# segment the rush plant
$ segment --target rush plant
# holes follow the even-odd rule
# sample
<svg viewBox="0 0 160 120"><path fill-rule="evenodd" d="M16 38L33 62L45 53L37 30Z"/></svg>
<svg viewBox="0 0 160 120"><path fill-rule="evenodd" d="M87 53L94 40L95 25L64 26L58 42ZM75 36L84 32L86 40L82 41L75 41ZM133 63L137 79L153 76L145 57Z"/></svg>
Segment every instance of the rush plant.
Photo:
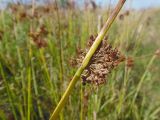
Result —
<svg viewBox="0 0 160 120"><path fill-rule="evenodd" d="M106 34L114 21L116 17L120 11L126 1L127 0L119 0L119 1L117 5L111 15L106 22L96 38L90 49L84 58L82 63L75 74L68 86L68 87L62 97L55 109L53 113L51 115L50 120L56 120L58 115L60 114L60 112L65 105L66 102L73 89L75 85L82 73L88 65L91 59L99 47Z"/></svg>

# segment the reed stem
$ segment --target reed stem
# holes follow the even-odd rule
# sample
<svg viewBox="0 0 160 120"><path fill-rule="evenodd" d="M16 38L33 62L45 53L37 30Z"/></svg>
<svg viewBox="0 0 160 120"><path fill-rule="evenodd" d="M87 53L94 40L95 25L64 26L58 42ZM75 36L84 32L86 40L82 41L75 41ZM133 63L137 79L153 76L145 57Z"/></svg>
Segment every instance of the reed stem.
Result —
<svg viewBox="0 0 160 120"><path fill-rule="evenodd" d="M83 61L81 65L78 69L68 86L68 87L62 97L51 116L49 120L56 120L61 110L64 106L68 98L71 93L71 92L79 78L81 74L88 64L91 58L97 49L103 39L108 31L110 27L114 21L119 12L124 4L126 0L119 0L118 4L117 5L111 15L108 19L98 35L95 41L88 52Z"/></svg>

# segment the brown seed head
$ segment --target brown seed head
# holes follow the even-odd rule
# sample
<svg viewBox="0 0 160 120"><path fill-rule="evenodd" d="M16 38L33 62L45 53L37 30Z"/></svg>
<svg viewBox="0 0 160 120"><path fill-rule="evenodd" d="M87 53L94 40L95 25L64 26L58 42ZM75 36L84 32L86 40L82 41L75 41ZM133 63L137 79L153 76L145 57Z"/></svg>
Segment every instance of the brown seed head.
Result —
<svg viewBox="0 0 160 120"><path fill-rule="evenodd" d="M47 47L47 42L43 39L38 39L35 41L34 42L37 46L38 48L42 48Z"/></svg>
<svg viewBox="0 0 160 120"><path fill-rule="evenodd" d="M96 51L92 58L91 59L89 64L84 71L84 72L81 77L82 79L82 83L85 84L89 84L100 85L106 83L106 78L109 73L121 62L123 61L122 56L118 50L114 48L109 44L108 45L107 40L103 40L99 47ZM77 60L77 64L81 63L86 54L89 49L89 45L90 47L93 43L95 39L92 34L88 42L88 46L87 50L83 51L83 53L79 55L78 59Z"/></svg>
<svg viewBox="0 0 160 120"><path fill-rule="evenodd" d="M131 15L130 14L130 11L128 10L126 11L125 11L124 15L127 16Z"/></svg>
<svg viewBox="0 0 160 120"><path fill-rule="evenodd" d="M38 33L43 34L45 35L48 34L48 30L47 30L45 25L42 25L40 28L40 32Z"/></svg>
<svg viewBox="0 0 160 120"><path fill-rule="evenodd" d="M19 14L21 20L22 20L26 18L27 17L27 13L25 11L20 13Z"/></svg>
<svg viewBox="0 0 160 120"><path fill-rule="evenodd" d="M40 32L42 31L38 32L32 32L32 31L28 34L32 39L33 43L39 48L47 47L47 42L44 37L42 33ZM42 29L43 31L43 28Z"/></svg>
<svg viewBox="0 0 160 120"><path fill-rule="evenodd" d="M119 17L120 20L124 20L124 15L122 14L120 14Z"/></svg>
<svg viewBox="0 0 160 120"><path fill-rule="evenodd" d="M41 35L37 32L31 32L28 34L33 40L34 41Z"/></svg>
<svg viewBox="0 0 160 120"><path fill-rule="evenodd" d="M156 56L160 57L160 49L158 49L155 53Z"/></svg>
<svg viewBox="0 0 160 120"><path fill-rule="evenodd" d="M134 65L134 60L130 57L128 57L126 61L126 65L128 68L132 68Z"/></svg>

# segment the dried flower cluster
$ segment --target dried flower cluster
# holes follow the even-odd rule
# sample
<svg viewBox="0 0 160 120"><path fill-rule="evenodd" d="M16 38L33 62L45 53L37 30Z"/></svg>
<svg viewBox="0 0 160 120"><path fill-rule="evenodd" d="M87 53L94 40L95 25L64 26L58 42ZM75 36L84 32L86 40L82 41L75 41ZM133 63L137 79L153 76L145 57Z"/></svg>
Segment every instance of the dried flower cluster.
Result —
<svg viewBox="0 0 160 120"><path fill-rule="evenodd" d="M119 51L115 48L115 49L109 44L107 42L106 37L102 42L97 50L91 59L89 64L84 71L84 72L81 77L82 78L82 82L85 86L86 83L97 85L100 85L105 83L106 82L106 78L107 76L112 70L114 68L121 62L125 60L125 57L122 56ZM88 48L84 51L80 50L79 52L79 56L77 60L76 59L77 63L81 63L91 45L92 45L95 39L95 37L91 36L88 42Z"/></svg>
<svg viewBox="0 0 160 120"><path fill-rule="evenodd" d="M125 17L130 15L130 11L126 10L128 11L126 11L123 13L119 15L119 19L121 20L124 20Z"/></svg>
<svg viewBox="0 0 160 120"><path fill-rule="evenodd" d="M134 62L133 58L129 57L126 59L126 64L127 68L132 68L134 66Z"/></svg>
<svg viewBox="0 0 160 120"><path fill-rule="evenodd" d="M158 49L157 51L156 49L155 55L158 57L160 57L160 49Z"/></svg>
<svg viewBox="0 0 160 120"><path fill-rule="evenodd" d="M38 32L32 32L32 30L29 34L29 35L32 39L35 45L39 48L46 47L47 46L47 42L44 37L48 34L48 32L45 26L43 25L42 25L39 30Z"/></svg>
<svg viewBox="0 0 160 120"><path fill-rule="evenodd" d="M63 7L63 9L74 9L76 8L76 4L75 2L71 0L72 1L66 1L64 5L59 5L58 2L59 4L58 0L57 2L53 0L53 1L46 0L45 3L46 4L39 4L39 2L37 0L36 3L38 3L34 7L34 12L32 13L33 8L32 4L23 4L23 2L21 2L11 3L7 5L7 9L9 9L12 14L17 17L16 19L23 21L23 20L40 19L45 16L48 15L50 16L51 15L56 11L59 9L61 10L61 7Z"/></svg>
<svg viewBox="0 0 160 120"><path fill-rule="evenodd" d="M90 1L85 1L85 10L93 10L93 11L97 9L98 7L96 3L94 3L96 2L92 0Z"/></svg>

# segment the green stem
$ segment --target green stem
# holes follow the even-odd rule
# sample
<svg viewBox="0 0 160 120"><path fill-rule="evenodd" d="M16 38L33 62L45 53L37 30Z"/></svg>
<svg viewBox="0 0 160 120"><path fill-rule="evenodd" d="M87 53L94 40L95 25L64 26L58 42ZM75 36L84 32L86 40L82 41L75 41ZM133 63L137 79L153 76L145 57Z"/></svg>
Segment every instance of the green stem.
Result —
<svg viewBox="0 0 160 120"><path fill-rule="evenodd" d="M149 69L153 63L156 57L156 55L152 55L154 56L151 58L147 67L141 78L136 90L134 97L132 101L132 105L133 105L136 99L139 92L144 81Z"/></svg>
<svg viewBox="0 0 160 120"><path fill-rule="evenodd" d="M14 119L17 120L18 120L18 117L16 113L16 106L14 105L13 94L12 90L10 88L5 76L4 70L3 70L1 62L0 63L0 75L2 76L4 84L5 84L6 90L8 97L9 102L11 107L12 113L13 111Z"/></svg>
<svg viewBox="0 0 160 120"><path fill-rule="evenodd" d="M27 98L27 120L31 120L31 116L32 102L32 94L31 91L32 93L31 87L32 89L32 83L31 85L32 81L31 76L32 75L31 71L31 67L29 66L27 69L27 93L28 91ZM30 64L31 66L32 53L32 49L30 43L29 46L29 54Z"/></svg>
<svg viewBox="0 0 160 120"><path fill-rule="evenodd" d="M84 94L83 89L83 85L81 83L81 89L80 94L81 98L80 96L81 100L81 109L80 116L80 120L83 120L83 115L84 117L83 111L84 113L83 104L83 96L84 96L83 92Z"/></svg>
<svg viewBox="0 0 160 120"><path fill-rule="evenodd" d="M31 69L32 73L31 71L33 82L33 86L36 97L39 97L38 87L35 74L34 65L34 63L31 59ZM40 104L41 104L39 98L37 101L38 114L39 112L40 119L44 119L42 110Z"/></svg>
<svg viewBox="0 0 160 120"><path fill-rule="evenodd" d="M27 120L30 120L31 118L31 70L32 69L28 68L28 98L27 111Z"/></svg>
<svg viewBox="0 0 160 120"><path fill-rule="evenodd" d="M113 22L121 9L124 4L126 0L119 0L119 1L116 7L111 15L108 19L107 21L98 35L95 41L88 52L83 61L81 66L78 69L76 73L70 83L67 89L63 95L60 101L56 107L49 120L56 120L61 110L64 106L71 92L79 78L81 74L85 68L88 64L91 58L97 49L103 39L108 31Z"/></svg>

